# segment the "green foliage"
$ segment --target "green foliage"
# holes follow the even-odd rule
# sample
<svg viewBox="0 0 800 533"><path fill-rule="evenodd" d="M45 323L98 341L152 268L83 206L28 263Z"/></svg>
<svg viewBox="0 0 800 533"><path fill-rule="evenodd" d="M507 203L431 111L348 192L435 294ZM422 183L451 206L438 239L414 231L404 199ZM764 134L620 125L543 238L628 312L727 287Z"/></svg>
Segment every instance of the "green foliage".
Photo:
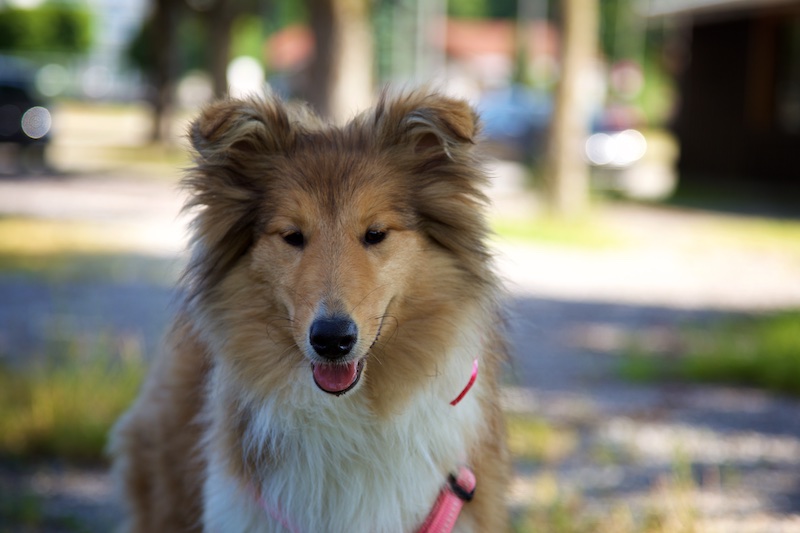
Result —
<svg viewBox="0 0 800 533"><path fill-rule="evenodd" d="M263 55L263 47L264 37L261 17L254 15L241 15L235 20L232 27L231 57L248 56L261 60Z"/></svg>
<svg viewBox="0 0 800 533"><path fill-rule="evenodd" d="M800 395L800 311L796 310L767 315L732 319L703 330L695 329L687 330L684 336L686 344L685 353L665 359L643 352L641 348L634 349L622 365L622 372L627 378L642 381L666 379L724 383L757 387L774 392Z"/></svg>
<svg viewBox="0 0 800 533"><path fill-rule="evenodd" d="M265 23L269 25L269 30L274 31L289 25L303 23L307 21L309 16L307 6L308 2L293 0L277 0L269 3L271 9L266 18Z"/></svg>
<svg viewBox="0 0 800 533"><path fill-rule="evenodd" d="M208 32L200 15L196 13L191 12L179 19L175 36L175 46L178 46L178 64L179 74L183 74L189 71L206 68L208 48ZM131 65L145 73L152 73L156 66L156 55L163 52L158 50L158 40L154 26L154 22L152 18L145 20L129 44L126 53L126 58Z"/></svg>
<svg viewBox="0 0 800 533"><path fill-rule="evenodd" d="M484 17L487 11L487 0L456 0L454 1L448 2L448 13L452 16L462 18L477 18Z"/></svg>
<svg viewBox="0 0 800 533"><path fill-rule="evenodd" d="M154 31L152 18L143 21L142 24L129 43L125 52L125 57L127 61L131 66L144 72L150 72L154 68L155 56L155 50L152 41L154 37Z"/></svg>
<svg viewBox="0 0 800 533"><path fill-rule="evenodd" d="M636 100L643 112L648 124L657 125L665 124L669 120L675 98L676 89L674 85L674 80L665 70L659 62L659 53L653 50L649 50L644 59L643 71L644 77L644 82L642 90Z"/></svg>
<svg viewBox="0 0 800 533"><path fill-rule="evenodd" d="M92 23L91 14L86 10L73 5L57 3L47 3L31 9L12 7L0 8L0 51L9 52L53 52L84 53L89 49L92 37L91 27Z"/></svg>
<svg viewBox="0 0 800 533"><path fill-rule="evenodd" d="M636 7L636 0L604 0L599 2L601 22L600 26L600 45L603 52L610 60L629 59L639 57L641 53L643 22L637 20Z"/></svg>
<svg viewBox="0 0 800 533"><path fill-rule="evenodd" d="M144 376L144 364L135 339L101 337L91 340L70 338L52 342L45 358L22 368L0 367L0 456L29 459L58 457L65 460L102 461L107 434L112 424L131 403Z"/></svg>
<svg viewBox="0 0 800 533"><path fill-rule="evenodd" d="M193 70L203 70L207 69L210 43L208 30L202 19L201 15L192 13L179 19L176 40L176 44L179 48L180 53L179 60L180 73L184 73ZM157 49L154 53L160 53Z"/></svg>
<svg viewBox="0 0 800 533"><path fill-rule="evenodd" d="M449 15L458 18L514 18L517 13L517 0L450 0L447 5Z"/></svg>

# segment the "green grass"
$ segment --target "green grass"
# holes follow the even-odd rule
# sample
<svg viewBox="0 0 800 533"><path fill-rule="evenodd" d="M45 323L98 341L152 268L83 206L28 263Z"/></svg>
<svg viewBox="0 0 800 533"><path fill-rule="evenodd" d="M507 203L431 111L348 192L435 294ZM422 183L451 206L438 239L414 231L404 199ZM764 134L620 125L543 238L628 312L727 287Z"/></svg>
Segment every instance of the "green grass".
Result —
<svg viewBox="0 0 800 533"><path fill-rule="evenodd" d="M104 179L112 179L117 170L125 169L121 174L127 176L135 175L141 179L174 181L180 174L180 169L189 165L190 159L183 141L188 117L193 115L180 112L174 116L172 126L175 145L155 143L150 141L151 119L148 107L138 104L93 104L64 100L54 109L54 119L59 125L59 130L48 150L48 158L53 166L61 171L85 173L103 170Z"/></svg>
<svg viewBox="0 0 800 533"><path fill-rule="evenodd" d="M139 338L104 334L80 335L70 331L49 330L42 353L15 354L6 365L0 365L0 457L28 460L51 458L92 462L101 461L108 431L111 425L132 401L144 374L144 364ZM145 282L171 287L178 274L173 261L133 254L118 245L113 230L86 223L13 218L0 218L0 274L7 279L31 278L45 284L116 282Z"/></svg>
<svg viewBox="0 0 800 533"><path fill-rule="evenodd" d="M112 254L63 252L42 254L9 254L0 252L0 275L13 276L23 279L35 279L50 284L83 282L87 283L108 282L123 283L144 282L163 287L173 287L179 276L179 261L133 254Z"/></svg>
<svg viewBox="0 0 800 533"><path fill-rule="evenodd" d="M787 219L747 217L720 219L710 226L724 242L732 243L742 246L746 246L755 253L760 251L779 250L784 254L790 254L796 258L800 258L800 221Z"/></svg>
<svg viewBox="0 0 800 533"><path fill-rule="evenodd" d="M8 217L0 217L0 274L37 278L50 283L103 281L124 282L144 281L160 285L173 286L178 276L179 261L140 254L120 240L117 227L84 222Z"/></svg>
<svg viewBox="0 0 800 533"><path fill-rule="evenodd" d="M77 533L88 533L89 529L84 526L79 519L71 516L52 517L47 515L40 497L34 493L24 490L20 492L9 489L0 490L0 533L19 533L49 531Z"/></svg>
<svg viewBox="0 0 800 533"><path fill-rule="evenodd" d="M661 354L648 353L643 347L632 347L622 366L623 375L633 380L650 381L662 379L723 383L761 388L769 391L800 396L800 309L772 314L730 319L703 329L687 328L684 335L685 346L681 353L665 357Z"/></svg>
<svg viewBox="0 0 800 533"><path fill-rule="evenodd" d="M12 217L1 217L0 222L0 253L26 256L62 253L110 253L124 251L124 248L120 247L118 235L106 225L85 222Z"/></svg>
<svg viewBox="0 0 800 533"><path fill-rule="evenodd" d="M506 418L509 450L515 459L540 463L552 463L560 461L575 451L577 447L577 436L574 431L557 427L538 418L519 414L508 414Z"/></svg>
<svg viewBox="0 0 800 533"><path fill-rule="evenodd" d="M27 491L19 493L10 489L4 489L0 501L0 517L3 526L0 526L0 532L11 531L11 529L4 529L9 526L14 525L16 530L26 527L41 526L44 522L44 515L41 502L37 496Z"/></svg>
<svg viewBox="0 0 800 533"><path fill-rule="evenodd" d="M533 481L529 505L513 518L511 530L515 533L692 533L699 530L698 525L701 521L696 510L697 485L692 477L689 463L681 457L676 457L672 473L662 478L641 495L644 500L632 505L619 496L600 505L587 503L579 493L560 484L554 474L546 471L537 475Z"/></svg>
<svg viewBox="0 0 800 533"><path fill-rule="evenodd" d="M131 229L130 227L86 221L82 221L17 217L0 217L0 254L26 256L46 256L50 254L123 254L135 252L136 248L126 236L125 232Z"/></svg>
<svg viewBox="0 0 800 533"><path fill-rule="evenodd" d="M523 505L512 510L511 529L512 533L690 533L696 530L697 518L693 499L696 489L688 460L684 457L676 456L672 473L642 493L644 501L632 504L619 497L609 497L608 502L600 505L586 501L576 487L563 484L552 467L568 459L579 450L579 432L574 428L554 425L531 414L514 412L506 414L509 448L514 462L519 466L533 463L536 467L532 474L516 481L514 491L522 493L516 497Z"/></svg>
<svg viewBox="0 0 800 533"><path fill-rule="evenodd" d="M57 458L74 461L95 462L102 460L108 432L112 424L131 403L144 376L144 365L138 343L134 338L99 337L94 339L70 339L60 342L53 342L46 357L40 361L30 362L19 368L0 367L0 456L26 460Z"/></svg>
<svg viewBox="0 0 800 533"><path fill-rule="evenodd" d="M597 523L596 519L586 516L581 500L577 497L567 498L560 497L553 502L534 504L527 511L513 526L513 530L518 533L587 533L597 531Z"/></svg>
<svg viewBox="0 0 800 533"><path fill-rule="evenodd" d="M591 249L606 249L621 246L625 242L619 234L599 223L588 219L569 221L543 217L544 218L499 218L492 221L492 227L498 238L514 242L522 242Z"/></svg>

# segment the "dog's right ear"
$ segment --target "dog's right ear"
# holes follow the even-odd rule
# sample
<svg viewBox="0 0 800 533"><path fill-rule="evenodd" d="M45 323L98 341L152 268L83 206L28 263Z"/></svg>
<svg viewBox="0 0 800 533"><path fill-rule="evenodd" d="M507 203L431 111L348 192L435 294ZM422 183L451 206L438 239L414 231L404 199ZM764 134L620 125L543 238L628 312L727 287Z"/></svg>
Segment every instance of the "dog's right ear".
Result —
<svg viewBox="0 0 800 533"><path fill-rule="evenodd" d="M186 272L186 279L194 296L206 292L220 282L253 245L268 187L270 157L291 150L299 129L308 118L302 114L309 112L283 103L276 98L258 99L224 100L207 106L191 126L189 136L196 153L195 166L188 171L182 183L189 194L184 210L196 210L192 227L192 246L195 251Z"/></svg>
<svg viewBox="0 0 800 533"><path fill-rule="evenodd" d="M207 106L193 123L190 130L190 139L193 147L202 159L209 160L230 159L255 152L263 155L283 151L290 147L294 140L294 133L288 111L285 105L273 98L262 100L253 98L248 100L223 100Z"/></svg>

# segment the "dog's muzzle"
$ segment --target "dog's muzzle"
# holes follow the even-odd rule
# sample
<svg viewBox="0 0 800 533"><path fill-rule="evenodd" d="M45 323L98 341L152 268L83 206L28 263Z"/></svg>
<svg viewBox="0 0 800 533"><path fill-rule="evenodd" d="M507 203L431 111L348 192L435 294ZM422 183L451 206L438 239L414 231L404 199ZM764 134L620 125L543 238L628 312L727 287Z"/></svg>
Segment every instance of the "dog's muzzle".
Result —
<svg viewBox="0 0 800 533"><path fill-rule="evenodd" d="M330 317L316 318L312 323L309 329L309 343L313 351L325 362L313 362L311 366L314 380L319 389L330 394L341 395L353 389L359 382L365 363L364 359L353 359L349 357L358 340L358 329L355 323L348 317L340 315L335 315Z"/></svg>

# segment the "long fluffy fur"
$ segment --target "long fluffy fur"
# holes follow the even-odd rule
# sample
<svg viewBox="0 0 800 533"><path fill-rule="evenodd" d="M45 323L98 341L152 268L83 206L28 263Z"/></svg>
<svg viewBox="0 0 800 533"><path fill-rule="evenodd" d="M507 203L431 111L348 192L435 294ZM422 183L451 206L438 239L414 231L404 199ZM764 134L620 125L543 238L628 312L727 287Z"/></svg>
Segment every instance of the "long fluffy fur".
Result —
<svg viewBox="0 0 800 533"><path fill-rule="evenodd" d="M171 531L415 531L428 514L448 473L464 462L474 469L479 483L474 500L465 506L456 531L495 532L506 529L504 495L508 472L503 423L498 401L498 375L505 353L496 300L498 285L485 242L488 229L483 217L485 174L474 149L478 118L466 103L421 90L392 96L385 92L376 107L341 128L328 127L306 108L272 98L222 101L205 108L189 132L197 162L184 181L191 195L186 208L194 211L192 255L183 280L185 300L172 328L167 349L155 363L136 403L114 428L111 447L115 472L129 509L128 531ZM347 313L358 326L359 337L350 357L365 360L362 380L344 396L329 395L315 387L310 368L321 361L307 343L309 324L318 316ZM448 404L466 384L474 357L480 360L480 375L474 388L455 408ZM364 232L376 228L386 234L385 241L373 246L363 241ZM286 244L287 231L303 234L303 246Z"/></svg>

